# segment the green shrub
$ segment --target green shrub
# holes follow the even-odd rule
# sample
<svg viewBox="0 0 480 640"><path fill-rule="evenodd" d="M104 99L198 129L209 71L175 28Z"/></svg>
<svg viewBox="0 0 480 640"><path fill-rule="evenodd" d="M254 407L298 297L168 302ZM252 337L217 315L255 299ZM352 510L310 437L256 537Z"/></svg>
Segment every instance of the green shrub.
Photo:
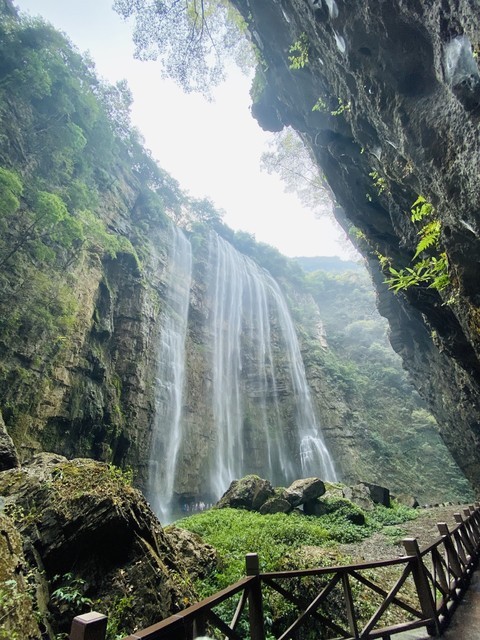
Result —
<svg viewBox="0 0 480 640"><path fill-rule="evenodd" d="M417 510L408 507L393 500L390 508L379 505L367 516L367 520L371 526L379 529L386 526L391 526L404 523L410 520L416 519L419 515Z"/></svg>

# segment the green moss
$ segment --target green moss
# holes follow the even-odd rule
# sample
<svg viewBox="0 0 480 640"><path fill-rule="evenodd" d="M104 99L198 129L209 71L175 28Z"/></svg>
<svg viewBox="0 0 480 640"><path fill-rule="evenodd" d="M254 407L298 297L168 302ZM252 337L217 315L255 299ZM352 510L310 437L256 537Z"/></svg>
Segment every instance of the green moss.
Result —
<svg viewBox="0 0 480 640"><path fill-rule="evenodd" d="M57 465L52 476L51 489L57 493L59 499L66 502L83 498L88 495L101 496L116 498L119 492L131 489L132 479L132 470L123 471L111 464L104 464L92 461L79 465L73 462Z"/></svg>

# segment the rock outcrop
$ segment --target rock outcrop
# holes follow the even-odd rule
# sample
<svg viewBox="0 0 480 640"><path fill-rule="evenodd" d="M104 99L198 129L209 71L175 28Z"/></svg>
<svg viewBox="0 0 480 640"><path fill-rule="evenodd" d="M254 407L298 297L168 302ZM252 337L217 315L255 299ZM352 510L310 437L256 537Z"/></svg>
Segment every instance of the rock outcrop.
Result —
<svg viewBox="0 0 480 640"><path fill-rule="evenodd" d="M274 495L274 490L270 482L255 475L250 475L241 479L232 481L230 487L220 499L215 506L218 508L237 508L258 511L266 501Z"/></svg>
<svg viewBox="0 0 480 640"><path fill-rule="evenodd" d="M19 465L19 458L12 439L8 433L1 413L0 411L0 471L20 466Z"/></svg>
<svg viewBox="0 0 480 640"><path fill-rule="evenodd" d="M390 321L392 343L439 422L445 442L473 485L480 490L480 303L478 283L479 227L478 204L480 185L477 167L479 155L480 79L476 55L479 44L479 12L470 1L455 0L412 3L400 0L387 3L372 0L353 5L344 1L281 0L267 3L257 0L233 0L248 22L252 38L263 57L263 93L254 97L253 114L264 128L275 132L288 124L297 130L321 168L339 204L335 214L345 229L355 225L357 242L367 259L379 296L379 309ZM434 207L441 231L438 247L427 256L430 267L444 250L448 260L449 285L439 292L429 281L394 295L383 282L389 264L398 270L412 265L418 241L418 225L409 218L412 205L421 194ZM303 51L303 59L296 62L294 44Z"/></svg>
<svg viewBox="0 0 480 640"><path fill-rule="evenodd" d="M183 608L196 599L191 584L192 567L187 555L184 564L181 558L186 544L195 560L196 572L206 575L215 564L215 553L191 534L182 544L177 536L168 537L141 494L130 486L128 479L117 469L106 464L84 459L70 461L60 455L43 453L36 456L29 465L0 473L0 492L6 523L0 543L10 541L7 554L2 551L0 576L8 576L2 587L14 589L20 608L6 612L7 626L25 625L25 638L35 638L33 612L39 620L44 637L54 639L58 633L68 631L72 618L86 610L95 599L97 609L109 614L112 625L117 624L116 632L127 633L149 625ZM30 591L25 594L26 573L30 581ZM21 542L25 551L23 560Z"/></svg>
<svg viewBox="0 0 480 640"><path fill-rule="evenodd" d="M277 487L272 487L269 482L256 476L249 475L239 480L233 481L230 487L215 506L217 508L232 508L256 511L263 515L279 513L288 514L295 511L300 514L318 517L339 511L352 523L360 526L365 523L364 511L370 511L374 509L375 503L390 506L389 493L388 489L369 483L362 483L354 486L328 485L328 492L324 482L318 478L304 478L296 480L287 488Z"/></svg>
<svg viewBox="0 0 480 640"><path fill-rule="evenodd" d="M284 492L285 499L294 507L303 505L322 496L325 492L325 485L323 481L318 478L306 478L297 480L290 485Z"/></svg>

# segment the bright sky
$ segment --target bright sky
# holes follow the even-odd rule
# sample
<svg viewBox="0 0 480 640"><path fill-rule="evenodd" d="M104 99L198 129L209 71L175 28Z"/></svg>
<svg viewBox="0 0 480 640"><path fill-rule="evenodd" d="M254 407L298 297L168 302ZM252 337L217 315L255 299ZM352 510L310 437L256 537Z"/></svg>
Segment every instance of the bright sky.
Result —
<svg viewBox="0 0 480 640"><path fill-rule="evenodd" d="M344 232L330 220L318 220L300 204L295 195L285 192L279 178L260 170L260 157L272 135L262 131L250 113L249 80L236 69L231 70L227 81L214 92L214 102L209 102L199 95L185 94L173 82L162 80L157 63L134 61L130 27L111 8L112 0L13 0L20 9L34 15L41 15L66 34L82 52L89 51L96 64L98 73L112 83L126 77L133 94L132 121L145 138L146 144L159 164L178 180L182 188L197 198L209 197L218 208L225 211L224 221L235 230L241 229L255 235L256 239L274 246L287 256L337 255L344 258L352 257L346 248Z"/></svg>

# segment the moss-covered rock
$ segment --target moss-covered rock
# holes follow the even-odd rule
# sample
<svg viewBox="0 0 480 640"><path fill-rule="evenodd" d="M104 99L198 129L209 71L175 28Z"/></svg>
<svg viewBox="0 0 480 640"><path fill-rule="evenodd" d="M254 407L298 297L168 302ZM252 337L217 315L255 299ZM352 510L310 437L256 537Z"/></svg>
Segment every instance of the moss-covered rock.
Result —
<svg viewBox="0 0 480 640"><path fill-rule="evenodd" d="M234 480L228 489L215 506L218 508L224 508L228 507L235 508L242 508L248 510L258 510L270 497L274 495L274 490L269 481L252 474L245 477L239 480Z"/></svg>
<svg viewBox="0 0 480 640"><path fill-rule="evenodd" d="M35 615L33 598L35 587L34 577L29 571L23 552L22 539L11 518L0 512L0 640L35 640L40 637L40 630Z"/></svg>
<svg viewBox="0 0 480 640"><path fill-rule="evenodd" d="M184 565L142 495L130 485L130 478L113 466L85 459L70 460L54 454L38 454L29 466L0 473L0 491L6 512L10 514L17 528L16 539L21 535L26 555L26 564L44 595L37 599L36 606L48 637L54 639L54 633L67 631L72 618L90 607L95 600L95 608L110 615L119 632L126 633L135 628L147 626L179 610L196 598L187 571L188 565Z"/></svg>

